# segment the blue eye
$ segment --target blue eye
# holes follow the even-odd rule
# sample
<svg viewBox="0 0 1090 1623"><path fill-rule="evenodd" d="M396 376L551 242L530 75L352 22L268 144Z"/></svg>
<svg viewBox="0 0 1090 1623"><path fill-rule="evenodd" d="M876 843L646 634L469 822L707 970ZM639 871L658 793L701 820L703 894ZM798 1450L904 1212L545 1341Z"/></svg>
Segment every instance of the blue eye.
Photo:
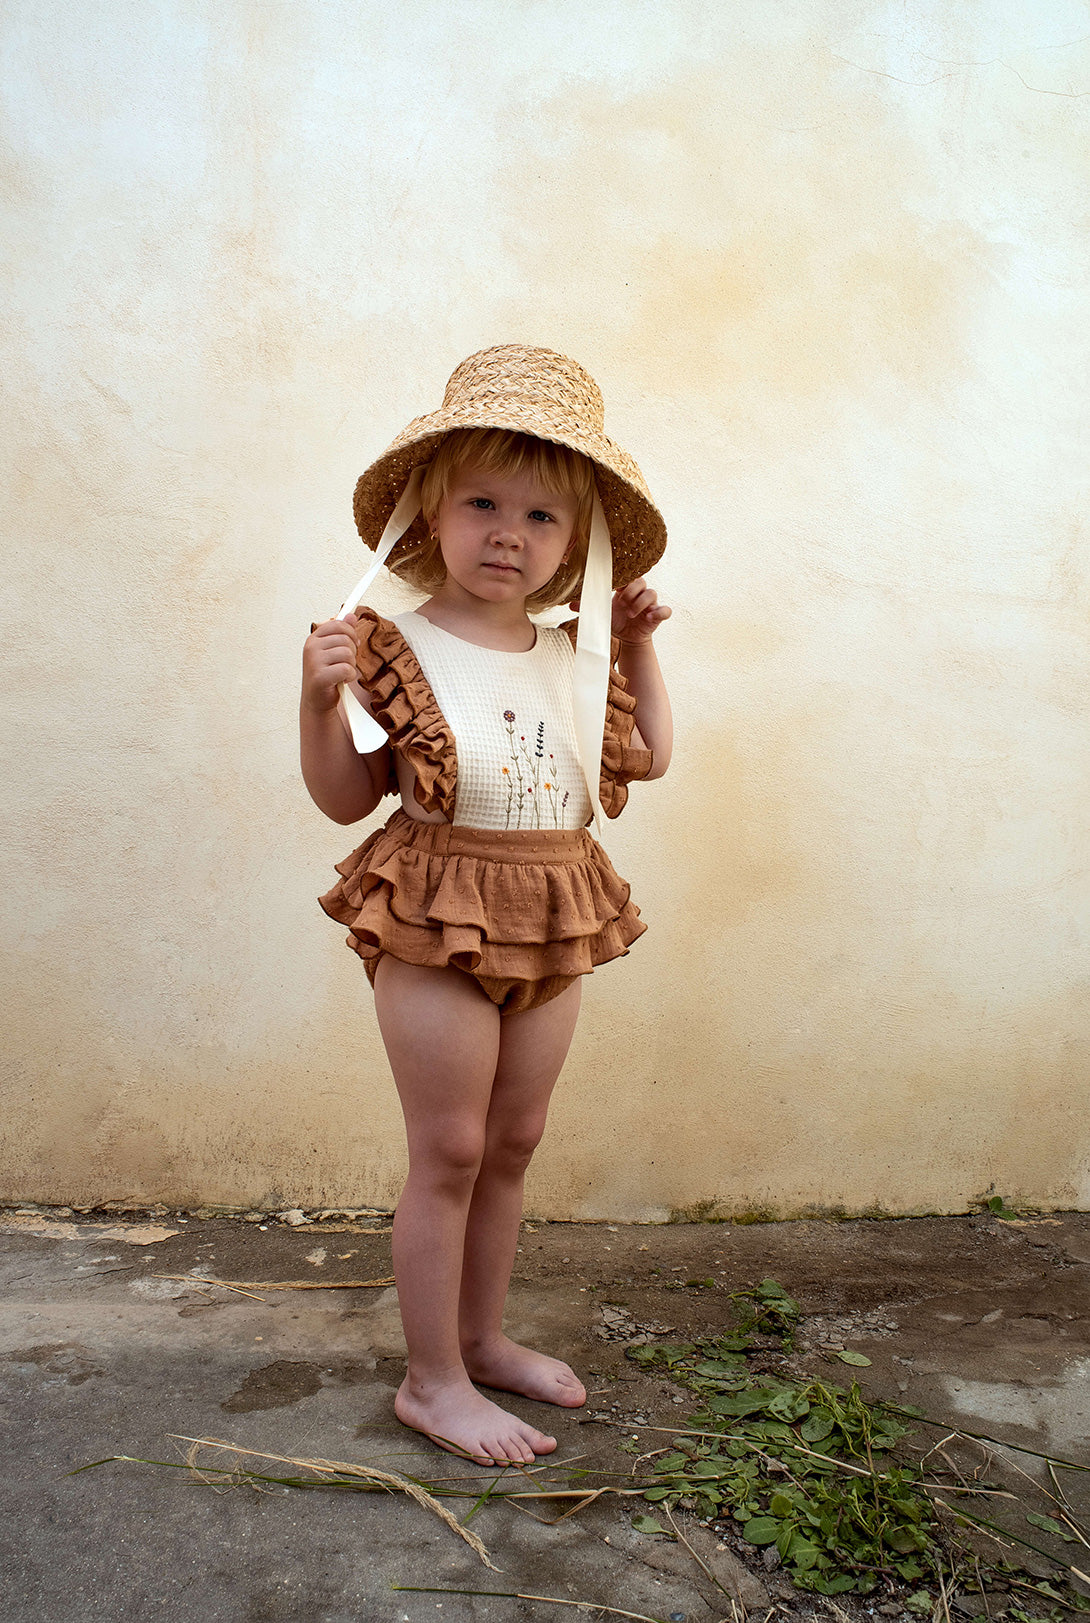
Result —
<svg viewBox="0 0 1090 1623"><path fill-rule="evenodd" d="M535 521L552 522L552 515L542 510L533 510L528 516Z"/></svg>
<svg viewBox="0 0 1090 1623"><path fill-rule="evenodd" d="M490 499L481 497L472 499L470 504L479 510L492 510L493 504Z"/></svg>

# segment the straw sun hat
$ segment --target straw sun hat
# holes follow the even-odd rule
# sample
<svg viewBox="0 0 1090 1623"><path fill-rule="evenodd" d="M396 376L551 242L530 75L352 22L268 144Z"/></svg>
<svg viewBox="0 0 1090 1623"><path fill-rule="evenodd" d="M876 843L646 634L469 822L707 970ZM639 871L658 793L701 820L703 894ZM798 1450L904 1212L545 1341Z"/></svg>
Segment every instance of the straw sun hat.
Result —
<svg viewBox="0 0 1090 1623"><path fill-rule="evenodd" d="M603 399L595 382L579 364L549 349L506 344L476 353L457 366L447 384L442 406L436 412L414 419L359 479L355 488L354 515L362 540L374 550L413 470L429 462L444 435L455 429L500 428L556 442L588 456L595 465L596 483L612 544L613 589L619 589L644 573L661 557L667 541L664 521L653 503L636 462L605 435ZM393 549L389 561L394 564L426 539L427 528L422 514L417 516Z"/></svg>

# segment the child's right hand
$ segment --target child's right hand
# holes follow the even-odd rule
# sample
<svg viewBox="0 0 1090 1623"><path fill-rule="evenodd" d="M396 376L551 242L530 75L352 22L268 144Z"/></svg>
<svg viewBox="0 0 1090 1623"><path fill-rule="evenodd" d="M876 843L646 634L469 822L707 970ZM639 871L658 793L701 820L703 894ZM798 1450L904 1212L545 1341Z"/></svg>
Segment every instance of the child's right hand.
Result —
<svg viewBox="0 0 1090 1623"><path fill-rule="evenodd" d="M338 702L340 684L356 682L358 674L356 663L357 641L355 633L356 617L354 613L345 620L331 619L317 626L305 642L303 654L302 702L306 708L318 713L334 709Z"/></svg>

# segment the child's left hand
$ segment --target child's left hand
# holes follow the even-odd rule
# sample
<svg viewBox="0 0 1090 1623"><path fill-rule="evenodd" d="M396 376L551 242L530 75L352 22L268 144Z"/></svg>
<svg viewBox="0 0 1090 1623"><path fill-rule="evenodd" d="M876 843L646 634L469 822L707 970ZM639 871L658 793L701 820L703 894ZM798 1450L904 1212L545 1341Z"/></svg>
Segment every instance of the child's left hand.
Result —
<svg viewBox="0 0 1090 1623"><path fill-rule="evenodd" d="M658 602L657 594L641 576L613 596L612 607L612 633L623 645L648 642L660 624L671 616L672 610L667 606Z"/></svg>

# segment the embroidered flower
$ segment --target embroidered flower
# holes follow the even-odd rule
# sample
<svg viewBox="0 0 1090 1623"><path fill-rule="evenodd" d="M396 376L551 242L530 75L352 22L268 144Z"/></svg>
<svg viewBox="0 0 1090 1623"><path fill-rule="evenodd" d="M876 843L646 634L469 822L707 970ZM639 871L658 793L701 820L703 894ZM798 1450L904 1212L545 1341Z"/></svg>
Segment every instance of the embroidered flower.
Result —
<svg viewBox="0 0 1090 1623"><path fill-rule="evenodd" d="M509 709L503 712L503 717L506 722L513 723L515 720L515 713Z"/></svg>

